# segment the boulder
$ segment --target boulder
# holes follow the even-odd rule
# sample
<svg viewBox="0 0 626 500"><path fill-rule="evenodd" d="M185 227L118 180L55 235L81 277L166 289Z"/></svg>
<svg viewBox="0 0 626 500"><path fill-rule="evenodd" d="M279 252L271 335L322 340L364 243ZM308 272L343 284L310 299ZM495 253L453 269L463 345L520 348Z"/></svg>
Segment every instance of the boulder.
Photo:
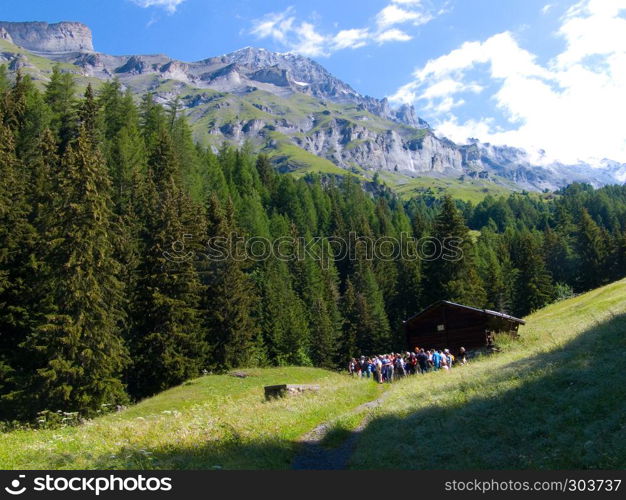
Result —
<svg viewBox="0 0 626 500"><path fill-rule="evenodd" d="M265 394L265 398L268 400L280 397L298 395L307 392L318 392L321 386L317 385L303 385L281 384L280 385L264 386Z"/></svg>

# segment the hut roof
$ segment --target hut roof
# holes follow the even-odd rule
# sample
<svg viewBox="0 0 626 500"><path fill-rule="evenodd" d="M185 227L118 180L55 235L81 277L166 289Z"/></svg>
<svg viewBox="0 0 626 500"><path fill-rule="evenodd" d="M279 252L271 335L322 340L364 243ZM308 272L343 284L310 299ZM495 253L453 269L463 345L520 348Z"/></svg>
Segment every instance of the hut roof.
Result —
<svg viewBox="0 0 626 500"><path fill-rule="evenodd" d="M471 310L483 314L497 317L521 324L525 324L525 321L516 317L504 313L486 309L481 309L445 300L441 300L431 304L421 311L404 321L404 323L407 323L428 311L442 305L447 305L455 308L459 308L467 310Z"/></svg>

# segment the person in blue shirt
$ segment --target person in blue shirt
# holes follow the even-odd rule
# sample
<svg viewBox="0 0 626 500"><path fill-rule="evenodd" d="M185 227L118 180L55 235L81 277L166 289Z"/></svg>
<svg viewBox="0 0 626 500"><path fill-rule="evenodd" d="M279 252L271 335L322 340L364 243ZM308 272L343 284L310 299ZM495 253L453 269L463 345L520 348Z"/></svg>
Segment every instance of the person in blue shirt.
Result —
<svg viewBox="0 0 626 500"><path fill-rule="evenodd" d="M435 350L433 354L433 360L434 368L435 370L439 370L441 366L441 354L439 350Z"/></svg>

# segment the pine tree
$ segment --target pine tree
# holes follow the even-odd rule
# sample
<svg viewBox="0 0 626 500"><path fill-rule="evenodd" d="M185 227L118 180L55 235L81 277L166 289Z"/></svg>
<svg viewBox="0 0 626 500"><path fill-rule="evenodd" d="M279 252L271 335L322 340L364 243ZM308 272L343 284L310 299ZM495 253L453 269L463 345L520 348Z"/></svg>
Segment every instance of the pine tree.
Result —
<svg viewBox="0 0 626 500"><path fill-rule="evenodd" d="M11 409L4 399L15 387L11 382L19 368L18 346L23 340L25 333L23 318L25 313L20 298L21 286L15 275L16 261L16 254L19 254L26 221L27 209L24 203L24 194L23 185L19 182L13 135L10 130L0 121L0 193L0 386L0 419L11 417Z"/></svg>
<svg viewBox="0 0 626 500"><path fill-rule="evenodd" d="M446 196L443 201L441 209L434 223L432 235L435 249L435 258L426 263L426 282L424 288L427 302L432 302L444 299L479 307L484 305L486 298L483 286L478 275L476 267L476 259L474 246L470 238L468 228L450 196Z"/></svg>
<svg viewBox="0 0 626 500"><path fill-rule="evenodd" d="M260 321L270 361L278 365L307 365L311 363L309 353L309 337L308 324L305 305L293 288L292 280L287 265L282 261L274 259L265 262L259 285L261 298L260 311Z"/></svg>
<svg viewBox="0 0 626 500"><path fill-rule="evenodd" d="M142 131L145 139L149 147L154 147L154 142L158 141L159 136L159 132L167 130L167 120L163 108L155 103L153 94L150 93L143 95L140 106L140 119Z"/></svg>
<svg viewBox="0 0 626 500"><path fill-rule="evenodd" d="M626 231L620 235L617 236L615 255L615 278L620 279L626 276Z"/></svg>
<svg viewBox="0 0 626 500"><path fill-rule="evenodd" d="M545 257L546 266L552 275L555 282L567 283L568 282L573 283L575 276L575 263L573 252L568 237L563 235L560 231L555 231L549 225L544 229L543 246L543 254Z"/></svg>
<svg viewBox="0 0 626 500"><path fill-rule="evenodd" d="M297 249L297 259L291 261L294 279L294 287L305 305L310 339L310 353L311 359L315 365L331 368L336 366L342 322L339 310L339 297L337 271L332 260L332 250L326 240L317 243L310 249L311 255L307 255L304 250L302 241L298 238ZM312 237L309 233L304 239L311 242Z"/></svg>
<svg viewBox="0 0 626 500"><path fill-rule="evenodd" d="M0 65L0 94L4 93L5 92L9 89L10 85L9 79L6 66L7 65L4 64Z"/></svg>
<svg viewBox="0 0 626 500"><path fill-rule="evenodd" d="M80 127L78 138L68 149L62 160L58 190L54 204L44 218L48 224L46 235L47 245L45 286L53 301L54 309L36 329L25 344L35 358L43 361L31 380L35 409L61 409L92 414L108 404L114 404L125 400L125 391L121 379L122 371L128 361L127 352L118 328L123 315L120 307L122 286L118 278L120 267L113 254L111 202L109 196L109 182L103 160L92 139L94 130L89 130L90 122L83 122Z"/></svg>
<svg viewBox="0 0 626 500"><path fill-rule="evenodd" d="M593 220L586 209L583 209L581 215L579 226L577 233L577 247L580 258L578 277L578 283L581 290L587 290L599 286L605 282L607 250L607 244L602 232L598 226Z"/></svg>
<svg viewBox="0 0 626 500"><path fill-rule="evenodd" d="M138 269L134 326L129 342L133 364L128 373L129 389L134 396L139 397L153 394L199 374L207 355L206 333L202 324L201 309L201 300L204 290L195 267L195 255L185 248L187 240L202 241L202 222L193 214L197 211L179 185L180 170L167 132L162 128L154 142L149 161L149 176L146 186L140 215L142 223L144 247L140 250L143 257Z"/></svg>
<svg viewBox="0 0 626 500"><path fill-rule="evenodd" d="M220 255L209 253L207 262L202 274L207 287L205 298L208 336L211 353L210 364L219 369L225 369L259 363L265 358L260 345L260 333L256 325L254 314L257 304L257 300L250 277L245 272L245 254L241 255L237 252L235 246L238 230L233 218L233 208L229 201L223 208L216 195L212 195L209 201L207 234L212 244L216 242L223 251Z"/></svg>
<svg viewBox="0 0 626 500"><path fill-rule="evenodd" d="M277 175L267 155L261 154L257 156L256 167L260 180L261 184L265 189L268 194L274 191L276 180ZM267 199L267 196L264 196L264 199Z"/></svg>
<svg viewBox="0 0 626 500"><path fill-rule="evenodd" d="M147 157L144 139L139 128L138 121L133 108L128 109L126 115L127 121L115 134L109 142L109 166L112 182L112 195L117 213L122 216L129 216L137 209L132 207L138 202L134 199L137 195L136 190L138 186L145 178L147 171Z"/></svg>
<svg viewBox="0 0 626 500"><path fill-rule="evenodd" d="M360 354L357 339L359 335L360 313L356 290L351 280L347 279L345 291L343 295L341 304L344 321L339 355L342 360L347 360L356 357Z"/></svg>
<svg viewBox="0 0 626 500"><path fill-rule="evenodd" d="M47 85L44 98L52 113L51 127L59 139L59 151L63 153L71 141L76 135L76 116L75 83L71 74L67 73L62 73L59 66L55 64L50 80Z"/></svg>
<svg viewBox="0 0 626 500"><path fill-rule="evenodd" d="M21 176L28 175L28 165L37 154L36 148L39 137L49 125L50 113L44 102L41 94L28 75L23 76L19 70L16 75L15 82L5 96L4 108L5 112L4 120L13 132L15 145L15 153L24 172L20 172Z"/></svg>
<svg viewBox="0 0 626 500"><path fill-rule="evenodd" d="M348 332L356 330L356 345L361 354L372 354L389 351L391 339L389 321L385 311L383 296L369 262L360 258L356 263L354 271L348 280L354 285L355 297L354 305L347 300L348 305L352 306L354 310L344 310L344 317L351 323L346 326Z"/></svg>
<svg viewBox="0 0 626 500"><path fill-rule="evenodd" d="M515 243L514 256L514 262L517 269L515 288L515 314L521 316L528 314L542 307L552 301L555 295L554 286L550 275L545 266L542 255L540 243L529 233L522 233Z"/></svg>
<svg viewBox="0 0 626 500"><path fill-rule="evenodd" d="M418 254L416 246L414 242L401 242L401 256L396 262L398 279L396 284L394 297L392 301L389 314L393 337L393 343L392 347L398 350L405 346L405 337L403 321L419 311L423 305L422 274L422 264Z"/></svg>

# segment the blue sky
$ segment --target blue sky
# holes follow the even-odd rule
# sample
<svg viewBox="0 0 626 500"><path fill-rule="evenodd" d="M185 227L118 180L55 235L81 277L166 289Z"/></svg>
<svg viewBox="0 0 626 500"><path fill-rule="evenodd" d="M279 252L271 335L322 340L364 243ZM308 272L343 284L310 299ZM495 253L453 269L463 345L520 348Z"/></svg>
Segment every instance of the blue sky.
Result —
<svg viewBox="0 0 626 500"><path fill-rule="evenodd" d="M438 132L462 143L467 137L525 148L538 160L539 150L546 150L544 160L598 160L605 157L626 162L626 5L624 0L319 0L312 2L297 0L1 0L0 19L10 21L38 20L52 22L71 19L91 26L97 51L115 54L159 53L190 62L250 45L278 51L294 51L313 58L362 94L415 104L418 114L430 122Z"/></svg>

